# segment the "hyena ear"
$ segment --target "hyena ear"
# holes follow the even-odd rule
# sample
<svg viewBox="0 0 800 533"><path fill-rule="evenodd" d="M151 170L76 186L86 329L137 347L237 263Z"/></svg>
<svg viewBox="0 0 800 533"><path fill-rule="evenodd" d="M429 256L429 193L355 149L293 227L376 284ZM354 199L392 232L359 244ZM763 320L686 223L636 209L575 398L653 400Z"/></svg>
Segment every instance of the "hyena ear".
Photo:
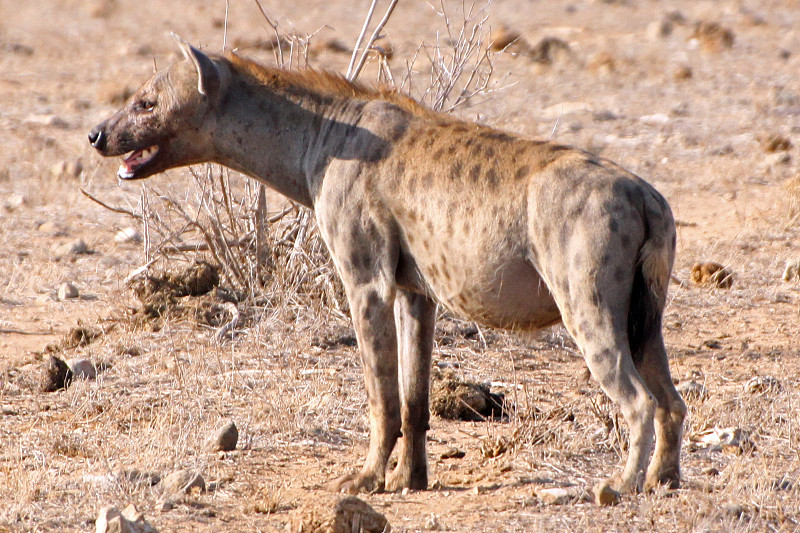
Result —
<svg viewBox="0 0 800 533"><path fill-rule="evenodd" d="M198 90L201 95L214 95L220 87L221 81L221 76L219 70L209 57L182 39L174 33L171 34L178 44L185 58L192 62L197 72L198 78Z"/></svg>

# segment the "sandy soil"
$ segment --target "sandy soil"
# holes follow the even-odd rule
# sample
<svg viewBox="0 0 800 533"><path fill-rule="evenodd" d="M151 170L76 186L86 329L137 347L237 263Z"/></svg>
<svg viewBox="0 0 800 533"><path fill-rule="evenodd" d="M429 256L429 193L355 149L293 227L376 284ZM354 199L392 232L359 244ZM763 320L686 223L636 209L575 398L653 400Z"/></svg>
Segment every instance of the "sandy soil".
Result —
<svg viewBox="0 0 800 533"><path fill-rule="evenodd" d="M617 466L625 433L613 408L605 401L562 328L523 339L490 330L473 336L466 325L448 320L437 338L436 365L505 393L518 409L508 420L491 422L433 421L429 442L432 491L363 496L398 531L795 531L800 529L800 281L782 281L785 261L800 259L797 182L800 132L800 14L794 1L550 1L498 0L488 8L486 28L510 27L533 46L548 36L560 39L570 48L547 65L518 53L493 56L495 90L456 112L463 116L533 137L549 137L602 154L652 182L669 200L679 224L678 256L664 325L675 380L700 384L706 392L689 397L682 489L628 497L612 508L591 504L588 489ZM127 309L137 304L123 278L146 261L141 244L115 242L115 232L136 222L87 199L81 189L111 205L141 213L142 190L187 194L188 171L176 170L143 183L117 184L116 161L101 161L85 142L88 129L115 109L125 92L176 57L170 30L209 50L257 44L273 35L253 1L231 0L225 29L226 2L172 2L164 0L0 2L0 443L0 531L90 531L101 506L134 504L159 531L278 531L310 508L331 509L335 498L325 484L359 465L367 446L366 402L355 349L343 342L321 349L318 337L349 331L347 319L302 308L262 309L233 342L215 343L212 329L181 318L150 329L126 321ZM314 34L310 65L343 71L349 58L330 43L353 44L369 3L364 0L260 1L284 33ZM58 352L64 358L86 357L106 365L96 381L80 380L61 393L41 393L36 380L48 348L79 324L104 332L94 343ZM446 43L444 19L425 2L401 2L385 31L394 51L390 66L399 78L421 43ZM177 467L201 471L210 490L179 497L165 509L161 485L143 481L162 477ZM702 288L689 281L693 263L714 260L735 273L731 289ZM240 427L240 449L228 454L203 453L205 435L228 418ZM540 489L566 487L572 496L562 505L545 504ZM80 298L60 301L51 296L67 280L78 287ZM739 440L715 442L714 428L740 429ZM242 53L273 63L273 52L252 45ZM90 253L70 254L59 248L82 238ZM445 2L452 24L460 18L460 2ZM699 22L718 23L724 30L695 33ZM420 73L410 91L419 96L427 78ZM441 458L451 447L466 452L463 458ZM374 62L361 79L376 79ZM269 210L280 211L282 201L274 196ZM776 137L789 141L789 147L768 143Z"/></svg>

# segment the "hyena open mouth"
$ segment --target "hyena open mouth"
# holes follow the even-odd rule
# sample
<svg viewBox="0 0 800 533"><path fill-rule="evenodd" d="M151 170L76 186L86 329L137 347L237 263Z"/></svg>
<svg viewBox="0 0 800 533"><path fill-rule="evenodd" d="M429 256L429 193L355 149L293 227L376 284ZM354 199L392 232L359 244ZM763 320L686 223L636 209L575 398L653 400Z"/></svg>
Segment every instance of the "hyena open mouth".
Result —
<svg viewBox="0 0 800 533"><path fill-rule="evenodd" d="M121 179L135 179L138 171L151 163L158 153L159 148L156 144L147 148L136 150L127 154L123 159L123 164L118 168L117 176Z"/></svg>

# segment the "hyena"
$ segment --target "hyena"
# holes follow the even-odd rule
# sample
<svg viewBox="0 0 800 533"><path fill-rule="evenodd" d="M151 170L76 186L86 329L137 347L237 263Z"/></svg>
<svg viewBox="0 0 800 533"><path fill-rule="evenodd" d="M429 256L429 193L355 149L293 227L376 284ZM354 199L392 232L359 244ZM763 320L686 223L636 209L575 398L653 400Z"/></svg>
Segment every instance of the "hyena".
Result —
<svg viewBox="0 0 800 533"><path fill-rule="evenodd" d="M345 287L362 359L369 404L370 438L366 459L359 473L336 480L335 489L351 492L428 488L426 433L429 428L429 381L437 302L461 316L494 327L528 332L562 322L579 346L592 375L620 409L630 429L629 452L622 471L597 487L626 492L662 484L678 487L681 438L686 407L672 383L662 332L662 316L675 252L676 230L668 203L651 185L611 162L575 148L521 137L433 111L400 93L352 83L335 74L312 70L290 71L262 66L234 54L207 55L178 39L183 58L145 83L123 108L91 130L89 141L104 157L125 155L117 177L126 180L140 179L179 166L213 161L257 179L297 202L314 209L320 232ZM399 442L397 466L387 472L389 456Z"/></svg>

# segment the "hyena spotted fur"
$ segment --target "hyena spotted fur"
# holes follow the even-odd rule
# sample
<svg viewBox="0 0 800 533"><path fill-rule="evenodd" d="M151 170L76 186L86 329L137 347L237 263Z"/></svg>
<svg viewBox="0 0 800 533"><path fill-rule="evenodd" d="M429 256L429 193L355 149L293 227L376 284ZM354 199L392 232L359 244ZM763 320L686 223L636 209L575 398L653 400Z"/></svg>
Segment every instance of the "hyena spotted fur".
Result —
<svg viewBox="0 0 800 533"><path fill-rule="evenodd" d="M394 91L373 89L321 71L289 71L264 67L234 54L207 55L178 39L184 58L147 81L122 109L90 131L89 141L103 156L125 156L118 177L139 180L173 167L216 161L260 181L316 212L317 223L346 289L363 364L370 411L370 443L362 470L335 481L336 489L348 492L428 488L426 433L429 428L429 380L437 302L463 317L494 327L528 331L563 322L579 346L589 369L606 394L618 405L630 429L629 453L621 472L599 485L623 492L664 484L677 487L685 405L673 385L662 335L662 317L675 251L676 233L670 207L650 184L605 159L557 143L532 140L435 112ZM387 472L389 456L399 444L397 466Z"/></svg>

